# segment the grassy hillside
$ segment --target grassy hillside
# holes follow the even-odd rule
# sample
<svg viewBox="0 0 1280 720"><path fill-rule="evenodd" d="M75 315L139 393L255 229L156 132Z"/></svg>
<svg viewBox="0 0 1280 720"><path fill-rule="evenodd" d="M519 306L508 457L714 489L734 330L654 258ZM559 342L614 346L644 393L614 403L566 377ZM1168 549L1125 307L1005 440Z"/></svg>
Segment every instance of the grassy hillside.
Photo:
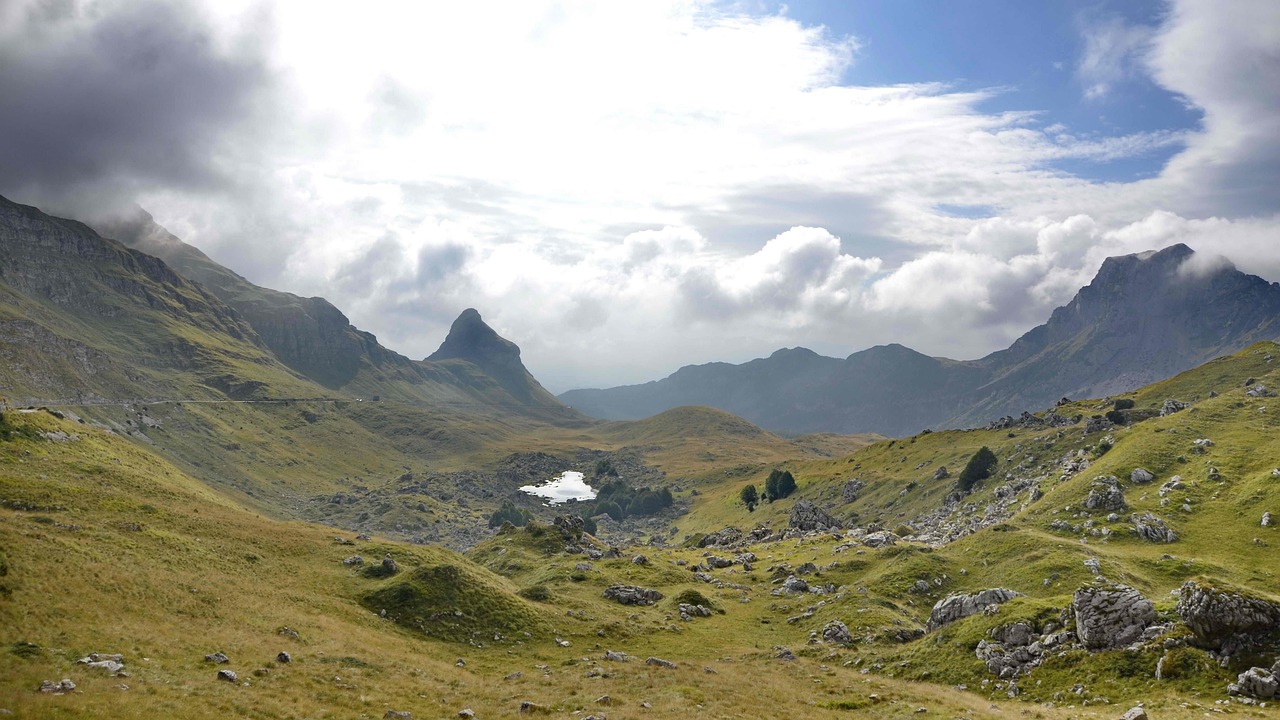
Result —
<svg viewBox="0 0 1280 720"><path fill-rule="evenodd" d="M499 537L475 555L501 567L503 576L443 549L353 538L303 523L281 523L254 514L131 442L41 412L8 413L0 450L0 706L20 717L323 717L380 717L388 710L413 712L415 717L445 717L470 707L481 717L514 714L526 700L554 715L600 711L614 716L683 717L694 704L711 716L751 716L765 696L773 707L813 717L847 717L845 708L879 702L886 717L908 717L918 705L951 715L988 707L986 700L934 686L910 684L807 658L788 664L772 659L767 643L794 639L795 632L754 633L762 606L725 605L727 613L695 623L671 622L669 602L650 608L625 608L598 598L604 578L661 583L666 591L689 585L672 554L643 569L626 561L606 561L584 581L572 580L575 561L526 531ZM123 654L125 677L74 662L92 652ZM68 696L39 693L41 681L71 677L78 688ZM555 588L539 603L519 593L531 579ZM632 663L609 663L599 659L604 646L633 654ZM675 660L677 669L656 668L641 662L650 652ZM383 577L382 556L395 558L399 572ZM237 671L238 683L217 681L216 671ZM203 657L223 651L231 661L217 666ZM353 553L368 560L362 568L342 564ZM40 433L75 434L62 443L42 438ZM1001 707L987 716L1014 717L1017 710ZM292 659L286 664L275 659L282 650Z"/></svg>
<svg viewBox="0 0 1280 720"><path fill-rule="evenodd" d="M1076 589L1096 582L1088 560L1108 579L1136 587L1171 624L1160 638L1184 636L1170 593L1188 578L1207 578L1263 599L1280 599L1269 529L1257 524L1263 510L1280 507L1280 452L1270 398L1245 395L1244 379L1272 386L1279 347L1266 343L1136 394L1131 424L1084 433L1085 419L1115 402L1082 401L1056 411L1087 416L1071 426L933 433L872 445L844 458L794 462L798 494L750 513L733 503L739 481L706 480L681 528L705 533L726 518L747 529L760 518L778 524L798 499L811 499L862 525L891 520L907 526L933 515L972 450L987 445L1000 458L995 474L955 507L999 506L997 489L1033 474L1043 494L1033 501L1024 489L1006 517L944 546L905 541L878 549L842 534L821 533L730 549L635 547L609 558L569 552L557 529L539 524L494 536L463 555L258 515L133 442L42 411L6 412L0 446L0 706L23 716L117 716L380 717L388 710L408 710L416 717L450 717L469 706L481 717L514 714L528 700L552 716L686 717L691 707L710 717L802 716L823 717L948 717L1112 717L1141 701L1159 718L1199 717L1213 709L1246 656L1224 669L1203 650L1152 644L1139 651L1065 649L1011 686L985 669L974 646L1011 622L1072 623L1063 613ZM1133 512L1157 512L1180 536L1171 544L1152 544L1133 535L1125 515L1112 521L1078 510L1096 475L1127 477L1136 466L1152 472L1155 482L1124 487ZM644 426L606 426L615 443L667 442L675 437L732 443L760 432L696 409ZM1024 594L991 615L977 615L919 637L932 604L948 594L1004 586ZM641 585L664 594L653 606L623 606L601 596L615 582ZM126 678L74 664L90 652L125 654ZM224 651L245 685L219 682L203 655ZM825 594L773 595L783 577L804 573ZM1142 419L1168 396L1200 400L1180 413ZM40 681L72 677L79 689L65 697L38 693ZM815 640L835 619L848 625L851 645ZM854 475L867 483L860 497L844 507L833 500ZM1176 471L1185 482L1162 506L1157 489ZM1059 458L1082 451L1090 467L1064 473ZM711 615L681 619L680 602L703 604ZM1232 713L1268 716L1273 710L1231 704ZM602 659L606 649L631 655L629 663ZM734 561L728 568L709 567L712 554ZM646 664L649 655L672 661L675 669ZM1156 681L1155 665L1163 659L1170 672ZM952 477L931 480L944 462ZM732 558L751 551L750 569ZM590 553L608 549L587 537ZM363 566L342 564L359 553ZM1195 453L1200 437L1214 442ZM283 649L293 662L273 660Z"/></svg>

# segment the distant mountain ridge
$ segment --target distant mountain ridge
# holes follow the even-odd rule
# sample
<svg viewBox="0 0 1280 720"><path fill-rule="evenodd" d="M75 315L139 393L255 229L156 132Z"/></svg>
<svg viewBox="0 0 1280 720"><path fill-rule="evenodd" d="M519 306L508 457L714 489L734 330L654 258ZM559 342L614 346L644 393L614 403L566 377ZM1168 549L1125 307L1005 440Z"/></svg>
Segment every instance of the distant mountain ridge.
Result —
<svg viewBox="0 0 1280 720"><path fill-rule="evenodd" d="M439 351L424 361L415 361L380 345L374 335L356 328L342 312L322 297L308 298L257 286L168 232L139 207L133 213L98 225L103 234L165 261L180 273L195 280L243 316L282 363L322 386L360 396L377 396L428 405L443 403L479 410L486 409L535 415L554 420L580 420L580 415L568 409L533 378L520 361L518 348L488 327L473 308L462 313ZM459 332L487 340L482 345L475 341L469 354L450 350L466 343L453 336Z"/></svg>
<svg viewBox="0 0 1280 720"><path fill-rule="evenodd" d="M738 365L718 363L684 367L661 381L602 390L570 390L559 398L586 414L613 420L645 417L678 405L703 404L732 412L769 430L785 432L872 432L900 436L928 428L975 426L1002 416L1050 406L1062 396L1092 397L1125 392L1170 376L1259 341L1280 338L1280 286L1223 264L1193 265L1193 249L1180 243L1158 251L1108 258L1090 284L1080 290L1070 303L1055 310L1046 323L1026 333L1008 348L970 362L931 357L897 344L869 348L841 359L822 356L800 347Z"/></svg>

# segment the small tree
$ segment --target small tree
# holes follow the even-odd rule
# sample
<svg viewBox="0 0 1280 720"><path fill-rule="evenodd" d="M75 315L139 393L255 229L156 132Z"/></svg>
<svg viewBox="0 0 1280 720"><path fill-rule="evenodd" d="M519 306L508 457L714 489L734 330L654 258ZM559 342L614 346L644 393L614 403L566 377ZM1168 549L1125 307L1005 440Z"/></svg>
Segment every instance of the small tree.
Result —
<svg viewBox="0 0 1280 720"><path fill-rule="evenodd" d="M750 484L742 489L740 493L740 498L747 507L749 512L753 512L757 503L759 502L759 497L755 484Z"/></svg>
<svg viewBox="0 0 1280 720"><path fill-rule="evenodd" d="M778 486L779 496L785 498L794 492L797 488L796 480L790 471L784 471L780 476Z"/></svg>
<svg viewBox="0 0 1280 720"><path fill-rule="evenodd" d="M971 457L957 479L957 486L964 492L969 492L980 482L990 476L992 471L998 463L998 459L988 447L983 446Z"/></svg>

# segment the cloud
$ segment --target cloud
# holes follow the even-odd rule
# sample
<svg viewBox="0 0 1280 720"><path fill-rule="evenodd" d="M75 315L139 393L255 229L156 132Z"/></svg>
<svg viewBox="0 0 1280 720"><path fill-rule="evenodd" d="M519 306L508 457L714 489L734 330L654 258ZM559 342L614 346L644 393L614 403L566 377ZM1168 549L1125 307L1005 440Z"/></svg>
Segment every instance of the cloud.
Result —
<svg viewBox="0 0 1280 720"><path fill-rule="evenodd" d="M390 347L417 358L433 352L459 310L473 306L521 347L533 372L553 389L647 380L690 362L745 360L793 344L840 356L876 343L901 342L927 352L966 359L1005 346L1089 281L1105 257L1183 242L1273 280L1280 277L1276 186L1280 187L1277 4L1243 0L1230 11L1177 0L1151 29L1104 16L1086 17L1075 77L1093 99L1123 101L1127 86L1144 74L1205 114L1193 131L1084 135L1025 105L1016 89L955 87L947 80L873 87L844 85L864 42L758 8L681 0L628 3L512 2L496 13L487 3L376 3L356 13L339 4L120 0L56 3L24 0L0 5L0 136L21 141L0 145L0 193L75 210L135 198L165 226L255 282L304 295L323 295ZM1158 150L1174 151L1160 174L1137 182L1095 182L1055 169L1067 158L1109 163Z"/></svg>
<svg viewBox="0 0 1280 720"><path fill-rule="evenodd" d="M40 201L55 209L107 209L126 206L140 193L159 187L205 192L232 182L221 159L239 152L234 142L245 124L251 124L270 97L270 77L262 50L270 24L267 15L255 14L253 25L233 28L224 36L211 31L208 17L195 2L138 1L114 3L48 2L11 2L0 19L0 138L0 191Z"/></svg>
<svg viewBox="0 0 1280 720"><path fill-rule="evenodd" d="M1093 17L1083 16L1081 20L1081 32L1084 48L1076 68L1076 76L1082 85L1085 98L1091 100L1099 100L1111 94L1119 84L1142 74L1141 64L1154 31L1151 27L1127 23L1118 16Z"/></svg>

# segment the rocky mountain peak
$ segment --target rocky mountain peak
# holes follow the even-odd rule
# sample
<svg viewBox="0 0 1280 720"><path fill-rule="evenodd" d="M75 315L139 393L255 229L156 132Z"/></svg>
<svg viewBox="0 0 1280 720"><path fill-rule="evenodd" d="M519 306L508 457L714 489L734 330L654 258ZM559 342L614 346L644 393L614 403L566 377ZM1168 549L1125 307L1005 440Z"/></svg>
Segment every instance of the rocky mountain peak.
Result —
<svg viewBox="0 0 1280 720"><path fill-rule="evenodd" d="M453 359L467 360L483 366L496 363L511 362L519 364L520 351L517 345L503 338L484 322L479 312L473 308L468 308L461 313L453 323L447 336L437 351L425 359L431 361Z"/></svg>

